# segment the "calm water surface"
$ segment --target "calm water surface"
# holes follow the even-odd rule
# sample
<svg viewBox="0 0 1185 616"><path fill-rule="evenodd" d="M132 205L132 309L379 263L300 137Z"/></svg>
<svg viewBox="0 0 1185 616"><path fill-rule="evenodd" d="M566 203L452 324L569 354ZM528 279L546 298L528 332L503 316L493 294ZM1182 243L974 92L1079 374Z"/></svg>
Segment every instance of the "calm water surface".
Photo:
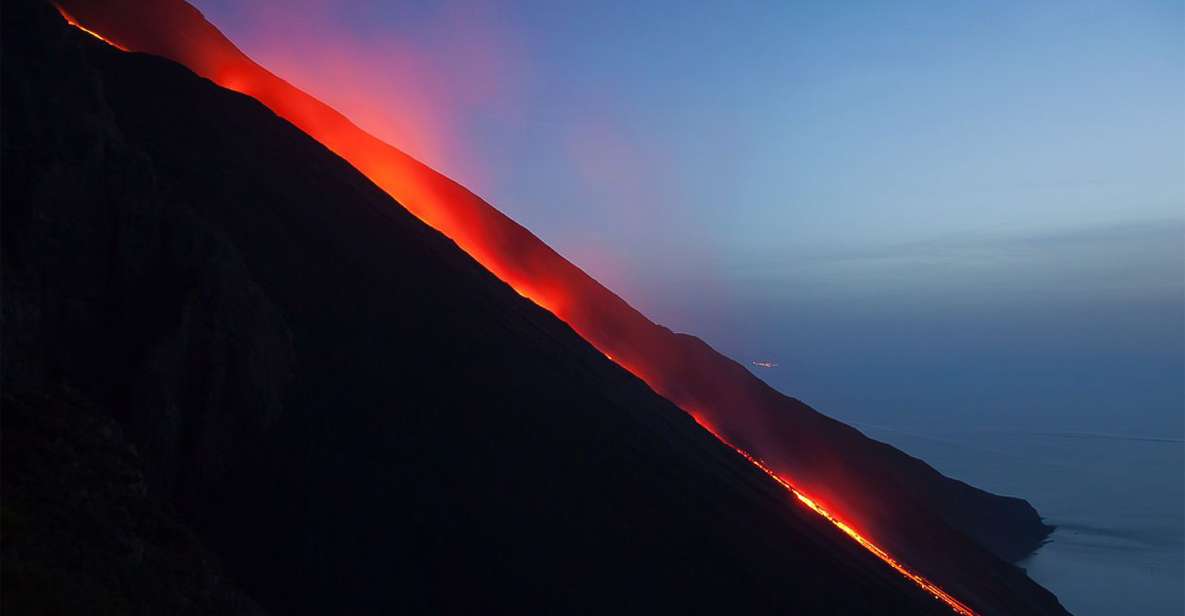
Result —
<svg viewBox="0 0 1185 616"><path fill-rule="evenodd" d="M1046 545L1021 564L1036 581L1053 591L1071 612L1080 616L1127 614L1178 616L1185 613L1185 489L1185 445L1180 440L1077 433L1030 433L1000 429L952 430L897 429L889 426L857 425L869 436L890 443L929 462L941 471L997 493L1024 496L1057 528Z"/></svg>

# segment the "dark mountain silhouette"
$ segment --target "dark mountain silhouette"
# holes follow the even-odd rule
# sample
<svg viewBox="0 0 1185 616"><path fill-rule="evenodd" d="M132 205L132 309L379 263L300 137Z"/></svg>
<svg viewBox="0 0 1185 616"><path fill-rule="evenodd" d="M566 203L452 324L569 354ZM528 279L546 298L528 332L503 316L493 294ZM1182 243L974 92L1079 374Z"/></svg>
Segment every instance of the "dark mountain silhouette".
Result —
<svg viewBox="0 0 1185 616"><path fill-rule="evenodd" d="M251 98L219 88L166 59L117 51L70 27L46 3L9 0L3 18L3 547L3 606L16 612L177 613L460 611L735 611L825 613L944 613L947 609L851 542L635 377L611 362L553 315L524 299L445 238L416 219L353 167ZM1032 511L965 486L802 406L799 418L773 428L794 450L810 452L823 469L846 460L857 469L876 463L892 488L881 507L898 543L911 546L954 593L984 613L1064 613L1053 596L955 530L996 513L1001 543ZM743 370L692 338L665 333L691 355L680 368L689 379L711 373L732 384ZM741 403L799 404L753 381ZM943 502L963 493L967 511Z"/></svg>
<svg viewBox="0 0 1185 616"><path fill-rule="evenodd" d="M693 412L865 531L910 561L931 562L936 575L949 570L941 555L923 551L927 538L951 528L1008 561L1020 560L1038 546L1051 531L1026 501L993 495L945 477L923 463L820 414L799 401L776 392L739 365L692 336L680 335L656 325L527 231L463 187L359 129L340 114L254 63L183 0L63 0L62 5L75 19L124 47L173 59L217 83L255 97L344 157L419 217L445 233L492 272L569 323L583 337L686 411Z"/></svg>

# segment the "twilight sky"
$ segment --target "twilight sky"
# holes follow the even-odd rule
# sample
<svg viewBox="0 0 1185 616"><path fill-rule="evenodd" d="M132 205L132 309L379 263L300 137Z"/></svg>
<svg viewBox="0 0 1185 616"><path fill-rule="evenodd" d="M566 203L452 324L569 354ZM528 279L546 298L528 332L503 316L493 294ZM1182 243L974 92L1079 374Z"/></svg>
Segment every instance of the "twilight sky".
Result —
<svg viewBox="0 0 1185 616"><path fill-rule="evenodd" d="M464 183L661 323L699 335L738 360L771 359L782 365L759 374L772 384L838 417L876 425L1017 424L1038 429L1181 438L1185 433L1185 24L1182 2L794 3L583 2L435 3L197 0L193 3L249 55L381 137Z"/></svg>

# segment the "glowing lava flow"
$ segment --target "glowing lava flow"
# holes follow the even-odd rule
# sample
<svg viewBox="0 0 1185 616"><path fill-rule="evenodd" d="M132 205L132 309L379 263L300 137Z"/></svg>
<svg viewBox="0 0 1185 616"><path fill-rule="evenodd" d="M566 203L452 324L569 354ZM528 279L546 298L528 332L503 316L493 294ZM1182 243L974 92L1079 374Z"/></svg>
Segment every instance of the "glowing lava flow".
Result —
<svg viewBox="0 0 1185 616"><path fill-rule="evenodd" d="M343 158L422 221L444 234L492 273L522 295L569 324L581 336L611 360L687 411L704 429L738 453L872 554L961 615L973 616L975 612L925 578L911 570L785 479L768 465L739 448L690 408L708 408L671 385L688 381L671 379L684 356L670 331L657 326L517 224L456 183L353 125L347 118L255 64L211 26L205 30L189 31L190 37L171 36L164 24L159 30L115 31L104 29L125 46L83 26L61 7L55 5L69 24L120 50L134 49L173 59L221 86L251 96ZM733 408L745 406L735 397L712 407ZM223 46L206 48L198 44L205 36ZM183 20L171 24L179 29L194 24Z"/></svg>
<svg viewBox="0 0 1185 616"><path fill-rule="evenodd" d="M736 452L795 496L797 500L828 521L861 546L940 601L944 602L955 612L964 616L977 616L973 610L919 574L915 573L878 546L874 544L849 525L825 509L782 476L775 472L760 460L735 445L718 432L695 413L689 413L699 426L711 434L718 440Z"/></svg>
<svg viewBox="0 0 1185 616"><path fill-rule="evenodd" d="M53 6L57 9L59 13L68 24L89 35L113 47L122 51L128 51L127 49L111 41L94 31L82 25L72 18L61 6L54 4Z"/></svg>

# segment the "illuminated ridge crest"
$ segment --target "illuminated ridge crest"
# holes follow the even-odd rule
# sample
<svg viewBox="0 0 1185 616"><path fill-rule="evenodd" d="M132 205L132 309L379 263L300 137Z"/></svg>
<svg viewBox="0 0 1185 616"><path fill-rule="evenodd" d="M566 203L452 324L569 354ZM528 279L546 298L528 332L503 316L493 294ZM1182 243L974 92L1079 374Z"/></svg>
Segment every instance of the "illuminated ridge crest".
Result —
<svg viewBox="0 0 1185 616"><path fill-rule="evenodd" d="M661 392L652 379L630 361L622 358L622 353L581 326L582 308L560 283L564 281L539 270L540 278L529 278L499 260L493 249L496 245L482 236L500 221L466 200L481 201L462 187L442 176L443 182L423 175L430 169L399 151L365 133L366 141L359 143L349 142L322 124L325 134L319 134L317 120L348 123L347 119L334 111L332 117L322 116L284 98L288 94L299 91L285 83L278 89L270 84L252 83L248 77L215 63L218 70L213 66L202 67L216 73L206 76L219 85L257 99L350 163L423 222L454 240L458 246L520 294L572 326L575 331L612 361ZM913 583L963 616L977 616L973 610L926 578L907 567L846 522L832 513L762 461L737 446L714 428L699 413L672 399L704 429L793 494L799 502L827 520L851 539ZM122 51L129 50L81 24L56 3L56 8L68 24ZM432 207L447 199L465 200L452 209ZM760 367L775 367L774 362L753 362ZM526 261L539 254L515 254Z"/></svg>
<svg viewBox="0 0 1185 616"><path fill-rule="evenodd" d="M80 24L60 6L55 3L53 5L58 11L68 24L97 39L122 51L128 51L127 49L111 41L94 31Z"/></svg>

